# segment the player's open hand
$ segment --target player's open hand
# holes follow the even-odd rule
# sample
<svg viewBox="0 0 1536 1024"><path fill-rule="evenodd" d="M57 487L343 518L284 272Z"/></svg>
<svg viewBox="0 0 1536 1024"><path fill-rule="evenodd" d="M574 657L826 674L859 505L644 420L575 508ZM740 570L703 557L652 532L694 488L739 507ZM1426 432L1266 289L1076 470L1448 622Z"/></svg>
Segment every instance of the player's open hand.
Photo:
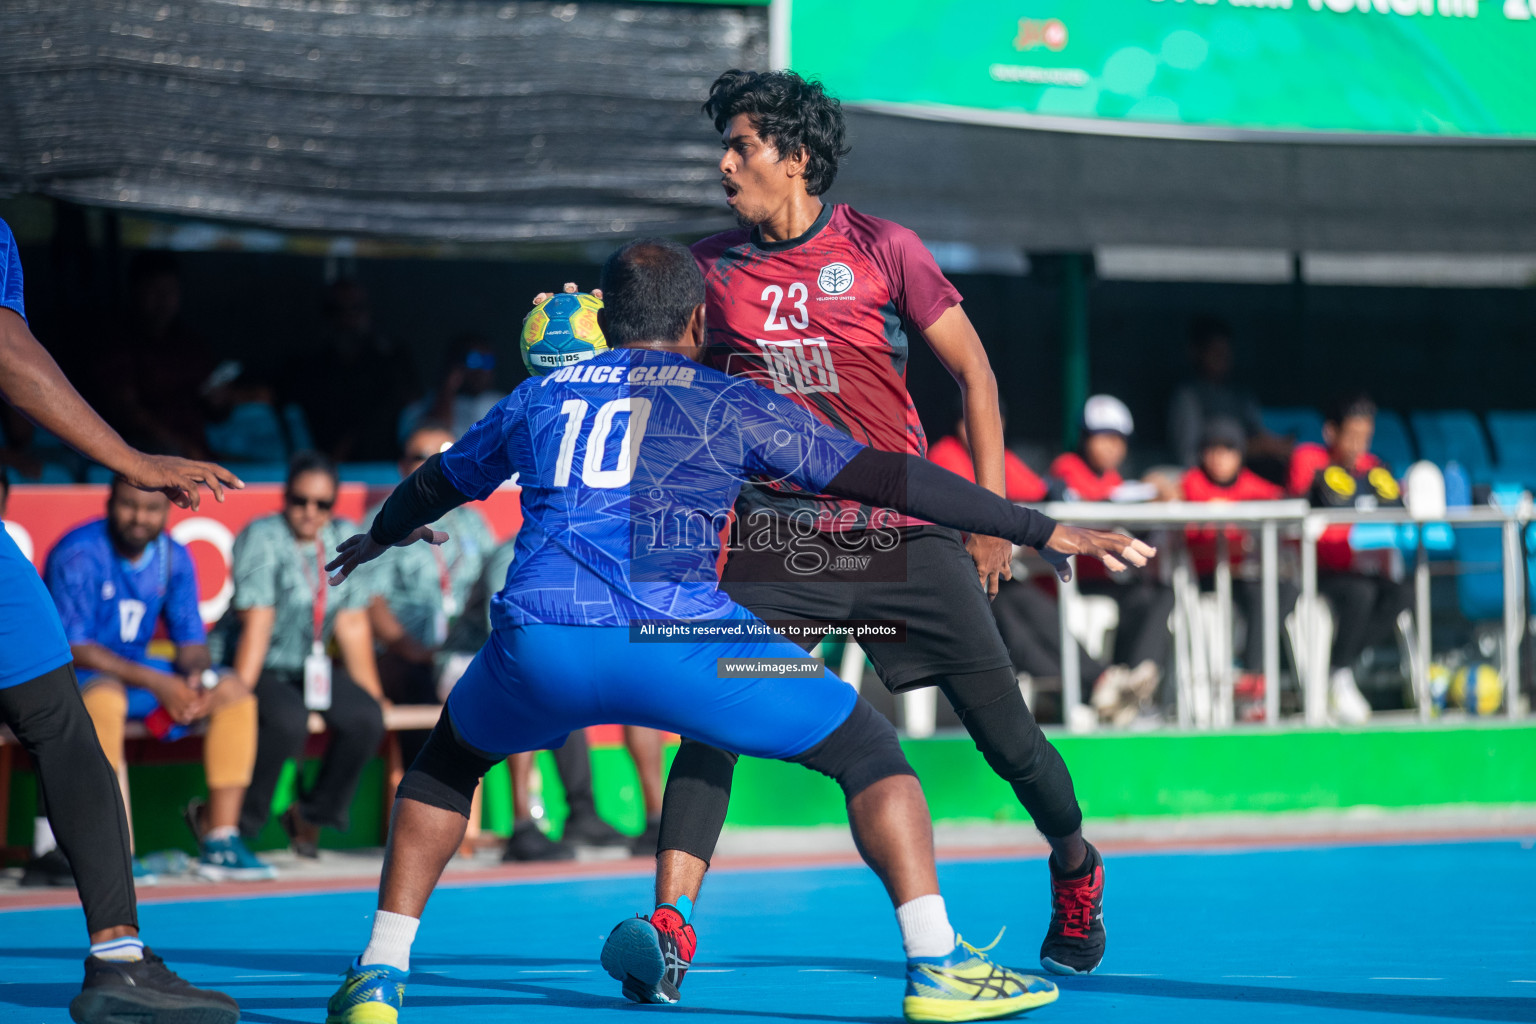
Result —
<svg viewBox="0 0 1536 1024"><path fill-rule="evenodd" d="M1119 572L1133 566L1142 568L1157 553L1155 548L1138 539L1116 532L1057 525L1052 534L1046 548L1040 550L1041 557L1052 565L1060 579L1065 582L1071 579L1069 555L1085 555L1099 559L1110 571Z"/></svg>
<svg viewBox="0 0 1536 1024"><path fill-rule="evenodd" d="M541 292L534 297L532 304L536 306L552 297L556 293L550 292ZM578 286L573 282L566 282L563 286L562 291L569 294L574 294L579 292ZM601 289L593 289L591 294L601 301L603 297L603 293Z"/></svg>
<svg viewBox="0 0 1536 1024"><path fill-rule="evenodd" d="M374 540L369 533L361 533L346 539L337 545L337 556L324 567L330 575L328 581L331 586L340 585L358 567L379 557L387 548ZM403 540L394 545L402 547L421 541L437 545L445 544L449 537L447 533L422 526L415 530Z"/></svg>
<svg viewBox="0 0 1536 1024"><path fill-rule="evenodd" d="M200 487L205 485L219 502L224 501L224 486L240 490L245 484L233 473L219 465L171 456L140 455L140 460L122 474L128 482L142 490L163 492L178 507L197 510L201 499Z"/></svg>

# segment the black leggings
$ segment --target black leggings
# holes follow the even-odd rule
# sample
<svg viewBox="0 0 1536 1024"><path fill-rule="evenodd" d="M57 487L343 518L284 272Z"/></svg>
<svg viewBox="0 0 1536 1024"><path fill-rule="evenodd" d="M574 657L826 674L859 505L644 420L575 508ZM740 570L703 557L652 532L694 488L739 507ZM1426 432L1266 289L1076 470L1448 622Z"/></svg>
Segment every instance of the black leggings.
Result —
<svg viewBox="0 0 1536 1024"><path fill-rule="evenodd" d="M332 706L321 714L332 733L314 786L300 793L297 804L300 815L309 823L346 831L349 807L364 767L378 751L385 733L381 706L337 664L332 675ZM247 789L240 817L240 831L247 839L258 835L270 816L273 796L285 760L301 758L308 738L308 712L304 704L301 672L264 670L258 680L258 747L251 783Z"/></svg>
<svg viewBox="0 0 1536 1024"><path fill-rule="evenodd" d="M1351 572L1319 573L1318 589L1332 603L1336 625L1330 660L1330 669L1352 668L1359 660L1367 646L1387 642L1392 638L1398 615L1413 608L1413 592L1411 586L1384 577Z"/></svg>
<svg viewBox="0 0 1536 1024"><path fill-rule="evenodd" d="M132 872L130 837L117 778L102 750L90 718L81 699L72 663L18 685L0 690L0 721L10 727L35 766L57 844L71 863L90 934L121 926L138 927Z"/></svg>
<svg viewBox="0 0 1536 1024"><path fill-rule="evenodd" d="M979 672L935 677L931 681L945 694L990 767L1011 786L1040 831L1049 838L1061 838L1079 830L1082 818L1069 773L1061 756L1041 731L1024 701L1011 667ZM727 814L732 778L737 755L684 738L669 773L660 826L659 850L678 850L710 862Z"/></svg>

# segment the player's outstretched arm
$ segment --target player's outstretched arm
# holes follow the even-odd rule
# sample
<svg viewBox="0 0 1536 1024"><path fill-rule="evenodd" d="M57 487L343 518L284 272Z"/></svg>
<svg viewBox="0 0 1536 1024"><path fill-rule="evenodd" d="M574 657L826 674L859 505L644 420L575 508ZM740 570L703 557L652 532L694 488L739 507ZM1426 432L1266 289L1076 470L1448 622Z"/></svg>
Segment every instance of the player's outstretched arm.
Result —
<svg viewBox="0 0 1536 1024"><path fill-rule="evenodd" d="M166 456L150 456L129 446L80 396L48 353L32 335L24 320L12 310L0 307L0 394L32 421L55 434L77 451L118 473L143 490L163 491L178 507L199 507L201 486L207 486L218 500L223 501L223 487L244 487L238 477L218 465Z"/></svg>
<svg viewBox="0 0 1536 1024"><path fill-rule="evenodd" d="M824 487L826 494L850 498L875 507L883 507L964 531L1006 538L1015 543L1037 549L1055 568L1062 580L1071 578L1067 555L1082 554L1102 559L1110 570L1120 571L1129 566L1143 566L1157 551L1139 540L1115 533L1065 526L1032 509L1015 505L1001 497L917 456L862 448Z"/></svg>
<svg viewBox="0 0 1536 1024"><path fill-rule="evenodd" d="M436 544L446 543L448 535L427 526L453 509L474 499L458 491L441 469L441 454L434 454L393 490L380 509L367 533L355 535L338 545L336 557L326 565L331 586L339 585L358 567L376 558L391 546L402 546L420 541Z"/></svg>

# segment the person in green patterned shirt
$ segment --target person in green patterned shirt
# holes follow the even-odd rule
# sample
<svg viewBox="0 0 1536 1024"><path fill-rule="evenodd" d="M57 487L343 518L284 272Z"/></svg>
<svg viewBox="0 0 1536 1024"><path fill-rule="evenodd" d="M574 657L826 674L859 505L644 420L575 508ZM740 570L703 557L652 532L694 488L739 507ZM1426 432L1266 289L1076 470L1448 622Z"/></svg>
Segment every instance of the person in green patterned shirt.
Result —
<svg viewBox="0 0 1536 1024"><path fill-rule="evenodd" d="M231 571L234 587L231 614L239 631L231 666L245 685L254 687L258 702L258 745L256 762L239 821L242 835L254 839L270 817L273 794L285 760L303 757L309 710L319 710L332 734L317 780L284 814L281 821L299 855L315 857L321 826L346 830L348 809L364 767L378 750L384 735L383 702L366 608L366 588L327 588L323 568L329 551L359 528L332 515L340 483L333 462L317 452L300 452L289 465L282 512L252 521L235 540Z"/></svg>
<svg viewBox="0 0 1536 1024"><path fill-rule="evenodd" d="M368 594L368 614L377 647L380 680L387 699L400 704L437 704L437 664L451 631L463 613L472 590L479 579L486 559L496 545L490 528L479 512L466 504L451 511L432 527L449 535L443 545L413 545L392 548L369 566L358 582ZM399 468L403 480L429 458L451 447L455 436L439 423L423 422L407 436ZM410 765L430 732L422 730L399 733L403 763ZM378 507L366 514L364 523L371 524Z"/></svg>

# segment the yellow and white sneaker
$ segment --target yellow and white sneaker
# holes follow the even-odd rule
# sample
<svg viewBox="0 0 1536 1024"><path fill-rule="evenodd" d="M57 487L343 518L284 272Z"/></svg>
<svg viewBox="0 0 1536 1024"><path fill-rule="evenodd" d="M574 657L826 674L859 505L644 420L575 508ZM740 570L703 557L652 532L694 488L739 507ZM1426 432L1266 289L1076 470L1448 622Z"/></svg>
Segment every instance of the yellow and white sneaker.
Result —
<svg viewBox="0 0 1536 1024"><path fill-rule="evenodd" d="M984 954L993 946L977 949L957 937L957 945L951 953L941 958L909 958L907 986L903 1004L904 1017L910 1021L956 1022L990 1020L1012 1016L1055 1001L1060 996L1056 985L1040 977L1022 974L996 964Z"/></svg>

